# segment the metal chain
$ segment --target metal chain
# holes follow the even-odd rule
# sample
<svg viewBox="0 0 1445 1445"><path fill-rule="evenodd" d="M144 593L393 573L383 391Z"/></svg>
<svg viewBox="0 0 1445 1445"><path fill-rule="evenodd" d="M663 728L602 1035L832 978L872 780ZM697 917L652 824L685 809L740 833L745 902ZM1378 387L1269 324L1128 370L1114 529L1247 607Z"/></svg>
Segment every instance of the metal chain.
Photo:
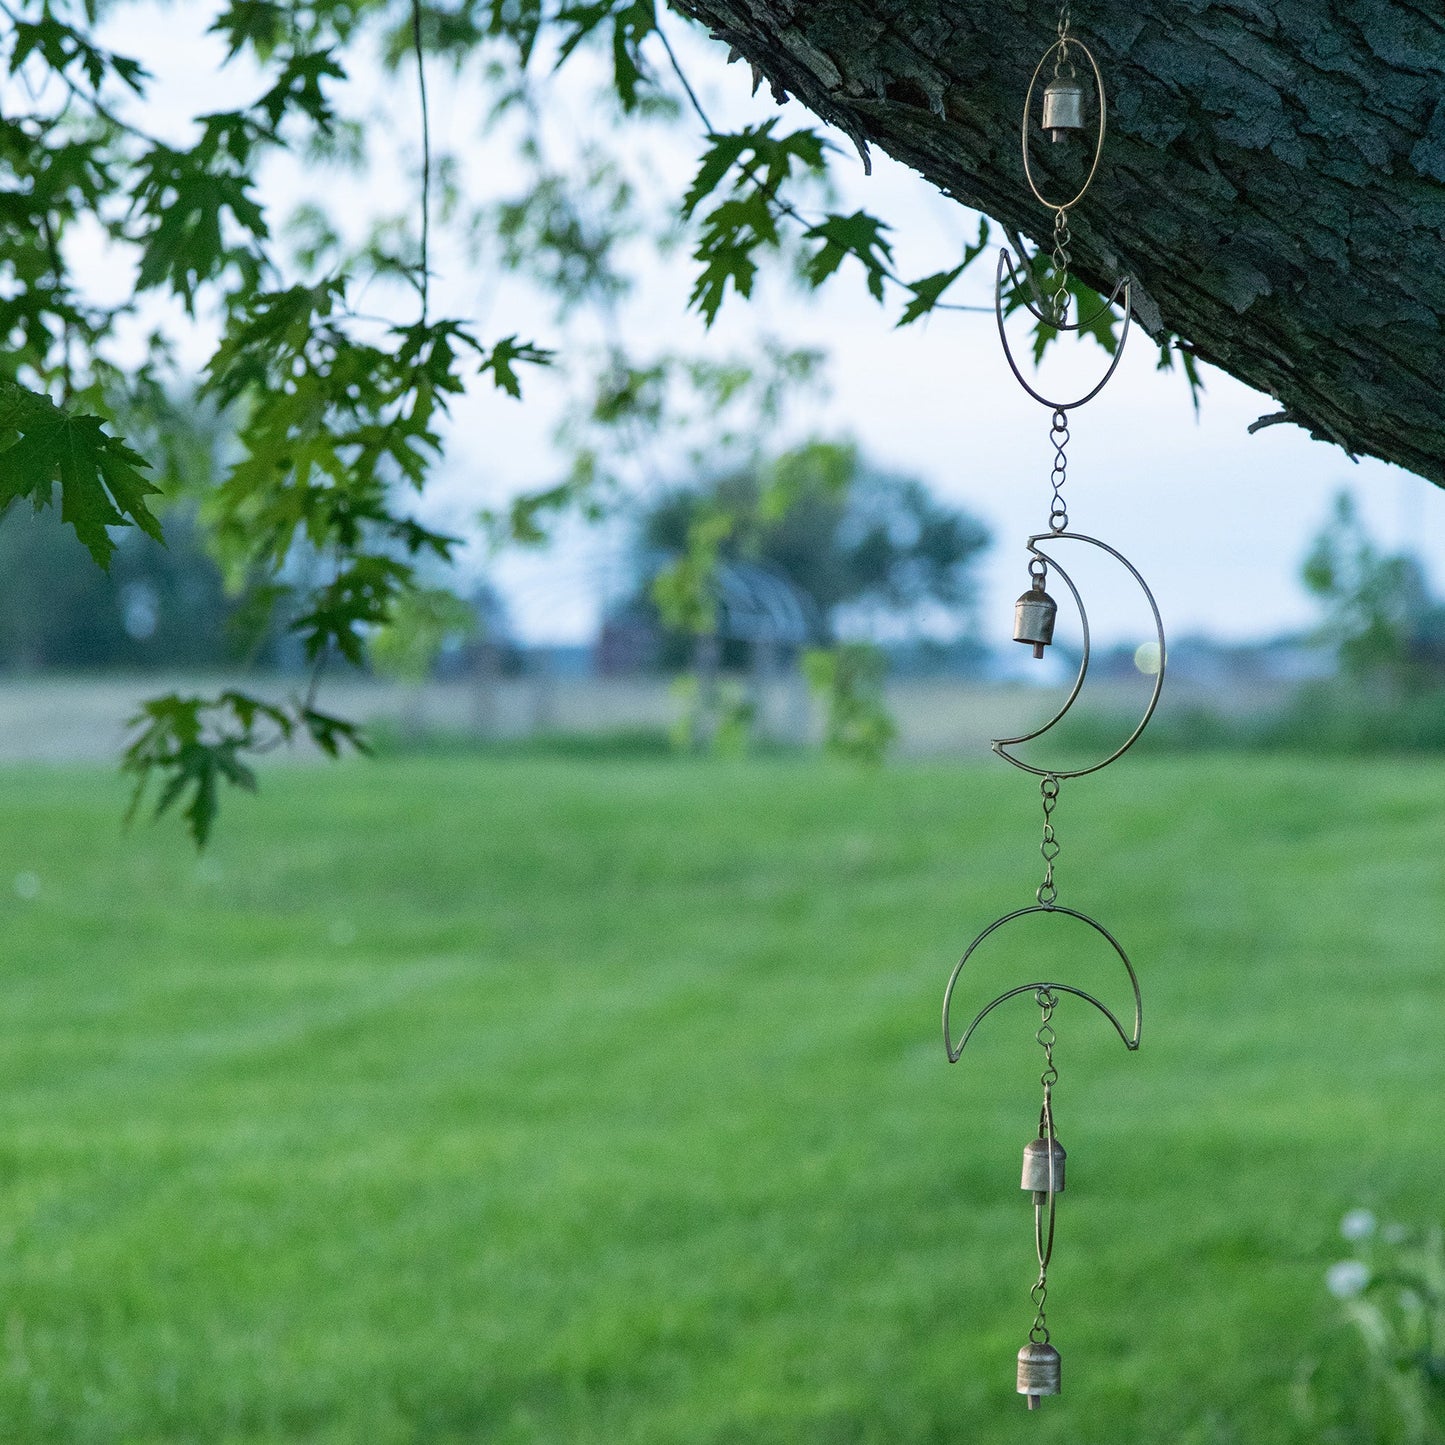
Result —
<svg viewBox="0 0 1445 1445"><path fill-rule="evenodd" d="M1052 1089L1058 1080L1058 1073L1053 1061L1053 1049L1056 1042L1056 1034L1051 1023L1052 1014L1057 1002L1056 996L1050 987L1042 986L1036 992L1036 1002L1041 1009L1042 1019L1040 1027L1036 1032L1036 1040L1045 1053L1045 1068L1039 1079L1044 1092L1041 1114L1041 1137L1052 1137L1052 1121L1051 1098ZM1042 1132L1046 1127L1048 1132Z"/></svg>
<svg viewBox="0 0 1445 1445"><path fill-rule="evenodd" d="M1051 257L1056 277L1056 286L1051 298L1053 319L1056 326L1062 326L1067 322L1070 300L1068 285L1069 270L1072 258L1070 249L1072 237L1066 210L1060 209L1055 213L1054 226L1054 244Z"/></svg>
<svg viewBox="0 0 1445 1445"><path fill-rule="evenodd" d="M1039 1279L1030 1292L1031 1299L1035 1306L1036 1313L1028 1338L1032 1343L1049 1343L1050 1336L1046 1321L1047 1282L1045 1272L1041 1270Z"/></svg>
<svg viewBox="0 0 1445 1445"><path fill-rule="evenodd" d="M1077 73L1070 56L1070 46L1071 8L1069 0L1064 0L1060 7L1057 28L1057 51L1054 68L1055 79L1067 78L1074 79Z"/></svg>
<svg viewBox="0 0 1445 1445"><path fill-rule="evenodd" d="M1049 436L1055 452L1050 478L1053 493L1050 505L1049 526L1051 531L1057 534L1067 531L1069 519L1066 500L1063 495L1063 489L1067 480L1067 459L1066 450L1070 437L1067 413L1062 409L1056 409L1052 418Z"/></svg>
<svg viewBox="0 0 1445 1445"><path fill-rule="evenodd" d="M1056 775L1048 774L1042 778L1040 787L1044 817L1044 821L1040 851L1046 865L1044 878L1036 893L1037 902L1044 908L1053 908L1057 898L1057 888L1054 881L1054 863L1060 852L1051 819L1058 800L1060 785Z"/></svg>

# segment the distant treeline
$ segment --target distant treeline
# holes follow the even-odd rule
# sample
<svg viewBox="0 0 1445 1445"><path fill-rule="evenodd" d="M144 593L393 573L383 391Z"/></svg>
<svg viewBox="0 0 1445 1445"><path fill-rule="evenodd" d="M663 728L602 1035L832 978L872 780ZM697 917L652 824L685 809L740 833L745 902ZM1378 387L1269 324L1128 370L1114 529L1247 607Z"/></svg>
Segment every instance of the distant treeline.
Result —
<svg viewBox="0 0 1445 1445"><path fill-rule="evenodd" d="M14 504L4 512L0 533L0 667L6 670L216 667L248 660L274 666L286 661L274 629L265 633L259 646L234 625L243 600L227 597L220 569L202 548L192 514L175 508L165 517L165 547L129 527L120 536L109 573L100 571L53 506L37 513L26 504Z"/></svg>

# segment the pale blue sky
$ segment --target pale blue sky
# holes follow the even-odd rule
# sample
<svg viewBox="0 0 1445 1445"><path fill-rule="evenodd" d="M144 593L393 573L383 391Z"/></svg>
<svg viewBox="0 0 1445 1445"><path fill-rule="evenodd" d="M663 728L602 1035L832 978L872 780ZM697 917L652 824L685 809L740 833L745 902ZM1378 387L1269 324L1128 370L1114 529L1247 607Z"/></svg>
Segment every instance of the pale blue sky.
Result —
<svg viewBox="0 0 1445 1445"><path fill-rule="evenodd" d="M1230 639L1262 637L1309 624L1315 611L1297 582L1300 561L1339 486L1353 486L1368 524L1383 544L1420 552L1438 586L1445 577L1445 495L1417 478L1375 461L1353 464L1339 451L1285 425L1249 437L1246 426L1276 405L1212 371L1197 422L1181 374L1158 374L1154 349L1139 332L1109 387L1073 418L1069 489L1073 522L1126 552L1153 583L1172 636L1204 630ZM642 349L665 342L702 351L748 348L759 328L828 351L831 395L796 415L791 430L853 437L878 464L916 474L987 521L996 539L983 573L986 628L1005 638L1024 570L1023 538L1043 528L1049 491L1048 414L1022 392L1004 364L991 315L942 314L902 331L893 329L899 303L878 308L855 278L839 279L810 303L779 283L763 286L753 306L729 306L711 335L685 306L691 268L682 257L649 268L649 282L620 316L628 338ZM428 507L455 521L516 491L554 480L558 464L547 438L570 399L563 377L534 378L521 406L483 391L458 408L446 465ZM619 532L569 528L549 554L504 560L499 569L517 621L532 641L584 640L624 567ZM130 11L115 44L144 58L159 77L151 124L182 126L184 115L236 102L253 92L245 72L219 73L220 47L203 35L212 7L192 4ZM837 210L865 207L891 222L903 272L914 276L952 264L960 240L976 233L977 221L904 168L876 155L872 178L845 148L836 159ZM363 68L344 103L352 113L385 115L387 141L366 180L306 176L288 162L267 172L266 194L283 207L316 190L342 213L384 202L408 208L418 129L410 88L388 93ZM437 247L434 310L471 317L485 337L516 331L551 345L559 333L528 288L443 239ZM434 146L456 154L469 194L503 194L516 179L505 151L479 139L474 89L433 67ZM746 66L724 67L720 46L679 37L689 71L715 117L727 122L775 114L765 89L749 98ZM701 132L689 115L665 144L650 143L644 170L677 190L686 184ZM1088 600L1101 639L1137 634L1143 622L1137 593L1106 587ZM558 132L582 134L604 122L587 111L583 86L571 84L554 100ZM1060 377L1097 371L1101 352L1087 343L1053 363ZM991 300L992 258L968 277L966 301ZM790 105L784 124L809 124L807 112ZM198 362L208 342L204 326L190 344Z"/></svg>

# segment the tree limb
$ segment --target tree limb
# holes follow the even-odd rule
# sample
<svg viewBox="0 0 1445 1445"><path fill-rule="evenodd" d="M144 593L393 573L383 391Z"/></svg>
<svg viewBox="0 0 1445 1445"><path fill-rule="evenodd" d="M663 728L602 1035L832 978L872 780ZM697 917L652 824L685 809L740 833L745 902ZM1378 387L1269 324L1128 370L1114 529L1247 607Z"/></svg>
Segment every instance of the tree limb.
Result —
<svg viewBox="0 0 1445 1445"><path fill-rule="evenodd" d="M1074 29L1097 54L1109 95L1109 139L1098 179L1071 219L1077 270L1103 292L1126 270L1150 300L1137 317L1150 333L1177 332L1199 357L1278 399L1292 421L1356 454L1380 456L1445 486L1445 95L1441 82L1445 19L1438 5L1382 0L1279 4L1276 0L1092 0L1075 8ZM777 91L794 95L823 119L915 168L947 194L1040 241L1052 218L1026 190L1019 155L1019 115L1029 76L1053 36L1053 7L1012 0L672 0L764 73ZM1055 163L1043 145L1036 152L1046 175Z"/></svg>

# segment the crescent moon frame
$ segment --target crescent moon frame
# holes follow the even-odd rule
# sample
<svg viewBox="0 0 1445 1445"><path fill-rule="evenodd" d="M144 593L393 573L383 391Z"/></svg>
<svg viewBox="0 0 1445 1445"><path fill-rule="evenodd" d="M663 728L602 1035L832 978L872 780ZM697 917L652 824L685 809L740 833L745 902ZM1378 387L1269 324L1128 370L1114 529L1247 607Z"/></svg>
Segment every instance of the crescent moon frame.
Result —
<svg viewBox="0 0 1445 1445"><path fill-rule="evenodd" d="M1135 971L1123 947L1107 929L1090 916L1065 906L1040 904L1020 908L991 922L971 943L951 973L944 995L942 1018L945 1047L950 1063L956 1063L981 1022L1000 1005L1017 996L1045 989L1074 996L1090 1004L1107 1018L1129 1051L1139 1049L1142 1025L1142 995ZM1096 997L1074 986L1051 981L1037 981L1018 985L997 996L976 1014L956 1045L953 1041L950 1014L955 988L965 966L982 943L998 930L1021 918L1039 913L1070 916L1091 928L1108 942L1125 968L1131 985L1134 1004L1132 1032L1127 1033L1116 1015Z"/></svg>
<svg viewBox="0 0 1445 1445"><path fill-rule="evenodd" d="M1131 748L1147 727L1156 709L1162 692L1166 666L1166 643L1161 613L1151 590L1140 573L1126 557L1106 542L1085 534L1065 530L1035 534L1028 539L1028 551L1058 573L1066 585L1078 610L1082 631L1083 652L1077 676L1066 699L1054 716L1032 731L1016 736L991 740L993 751L1017 768L1039 777L1052 776L1060 780L1084 776L1100 770L1115 761ZM1038 544L1049 540L1076 540L1095 546L1114 558L1133 576L1149 605L1153 617L1159 650L1159 663L1149 701L1143 717L1126 740L1103 760L1083 768L1064 770L1037 767L1010 753L1008 748L1034 740L1050 730L1069 712L1082 690L1091 661L1091 637L1087 613L1079 590L1066 570L1053 558L1044 553Z"/></svg>
<svg viewBox="0 0 1445 1445"><path fill-rule="evenodd" d="M1057 322L1044 315L1025 295L1023 305L1037 320L1060 331L1077 331L1091 324L1122 295L1122 330L1109 366L1102 377L1093 388L1074 400L1062 402L1047 398L1027 380L1014 358L1008 341L1004 317L1004 280L1006 271L1015 290L1022 290L1012 256L1006 248L1001 248L996 272L995 307L997 327L1006 361L1019 384L1034 400L1055 411L1067 412L1083 406L1096 397L1113 376L1121 360L1130 330L1132 315L1132 277L1125 276L1118 281L1107 300L1085 320L1070 324Z"/></svg>

